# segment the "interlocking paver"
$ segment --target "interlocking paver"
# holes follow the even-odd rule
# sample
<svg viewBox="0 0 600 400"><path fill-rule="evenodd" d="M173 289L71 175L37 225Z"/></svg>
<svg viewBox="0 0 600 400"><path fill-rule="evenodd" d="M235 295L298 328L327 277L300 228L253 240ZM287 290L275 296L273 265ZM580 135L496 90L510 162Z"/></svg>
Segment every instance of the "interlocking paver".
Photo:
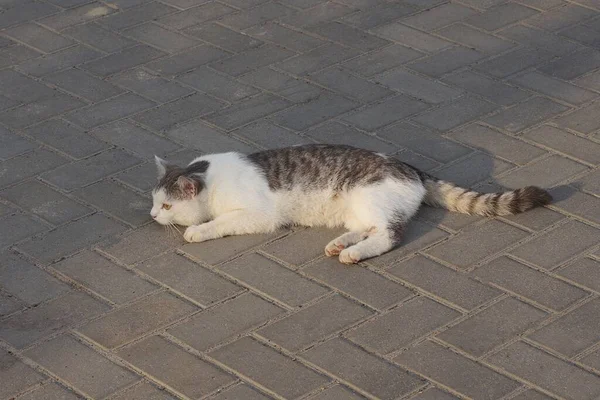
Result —
<svg viewBox="0 0 600 400"><path fill-rule="evenodd" d="M326 399L502 399L597 398L600 390L597 294L600 290L598 224L599 206L600 3L596 0L111 0L0 0L0 254L0 397L36 400L88 398L171 400L176 398L237 399L295 398ZM322 254L325 244L345 230L290 227L270 234L235 236L199 243L186 243L180 233L154 224L149 215L151 191L157 180L154 154L183 166L198 156L212 152L253 151L314 142L347 144L385 153L443 179L486 192L532 185L548 188L554 199L550 206L492 220L423 206L408 226L400 246L352 268Z"/></svg>

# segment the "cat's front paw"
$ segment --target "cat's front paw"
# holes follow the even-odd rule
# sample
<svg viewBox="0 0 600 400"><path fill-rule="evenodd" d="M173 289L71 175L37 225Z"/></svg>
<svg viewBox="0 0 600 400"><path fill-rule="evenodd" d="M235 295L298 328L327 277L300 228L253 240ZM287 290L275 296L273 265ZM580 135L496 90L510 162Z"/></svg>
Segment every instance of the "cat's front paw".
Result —
<svg viewBox="0 0 600 400"><path fill-rule="evenodd" d="M184 235L184 239L188 242L201 242L214 238L211 237L210 230L203 225L193 225L185 229Z"/></svg>
<svg viewBox="0 0 600 400"><path fill-rule="evenodd" d="M342 250L343 250L345 246L341 244L334 240L329 243L325 248L325 255L329 257L336 256L334 255L339 255Z"/></svg>
<svg viewBox="0 0 600 400"><path fill-rule="evenodd" d="M359 262L361 258L360 252L354 249L348 248L350 249L345 249L340 252L339 255L339 261L345 264L355 264Z"/></svg>

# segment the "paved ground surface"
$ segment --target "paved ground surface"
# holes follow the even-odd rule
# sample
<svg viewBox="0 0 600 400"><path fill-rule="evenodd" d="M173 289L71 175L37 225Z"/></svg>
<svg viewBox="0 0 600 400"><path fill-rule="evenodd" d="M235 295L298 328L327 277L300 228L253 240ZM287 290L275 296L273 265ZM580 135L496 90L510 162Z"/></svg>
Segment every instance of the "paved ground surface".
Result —
<svg viewBox="0 0 600 400"><path fill-rule="evenodd" d="M600 4L597 0L467 0L452 2L429 0L384 1L374 0L159 0L0 0L0 398L38 399L290 399L599 399L600 391ZM404 247L350 269L322 256L324 246L337 232L298 229L189 245L149 221L149 191L155 179L152 154L186 162L199 153L232 150L246 151L314 141L352 144L389 153L444 178L485 190L534 184L550 188L557 200L551 207L512 218L481 219L424 209L411 225Z"/></svg>

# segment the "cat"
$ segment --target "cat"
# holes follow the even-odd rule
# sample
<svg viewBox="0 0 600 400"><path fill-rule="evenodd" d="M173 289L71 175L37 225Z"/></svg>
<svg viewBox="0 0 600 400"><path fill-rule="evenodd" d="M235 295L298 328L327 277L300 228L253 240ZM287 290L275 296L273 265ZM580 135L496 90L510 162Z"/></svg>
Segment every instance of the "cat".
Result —
<svg viewBox="0 0 600 400"><path fill-rule="evenodd" d="M396 159L380 153L343 145L323 145L313 144L262 151L247 155L235 152L205 155L194 159L186 168L173 165L157 157L158 182L153 191L153 206L150 213L155 222L165 225L174 224L188 226L183 235L187 242L200 242L226 236L270 232L289 225L344 227L349 230L325 246L326 256L338 256L342 263L353 264L365 259L383 254L401 243L407 224L423 203L456 212L485 216L498 216L511 215L550 203L552 198L545 190L532 186L502 193L485 194L476 192L436 178Z"/></svg>

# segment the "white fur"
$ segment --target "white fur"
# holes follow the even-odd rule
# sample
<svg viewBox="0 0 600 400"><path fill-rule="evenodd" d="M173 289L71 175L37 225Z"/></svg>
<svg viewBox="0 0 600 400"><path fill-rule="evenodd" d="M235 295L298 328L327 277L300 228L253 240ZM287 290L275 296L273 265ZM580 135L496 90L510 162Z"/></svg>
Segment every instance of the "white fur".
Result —
<svg viewBox="0 0 600 400"><path fill-rule="evenodd" d="M388 227L400 214L406 223L417 211L425 194L425 187L418 181L401 181L389 178L377 183L358 187L337 194L333 189L309 191L298 188L287 191L273 191L269 188L267 180L255 166L238 153L223 153L198 157L192 163L202 160L209 161L209 167L203 175L206 187L193 199L176 201L168 198L163 189L153 192L153 205L151 213L158 223L166 225L171 223L188 226L183 237L189 242L199 242L225 236L274 231L281 226L293 224L311 226L346 227L350 232L339 237L326 246L326 254L330 256L339 254L341 262L352 263L381 254L391 249L394 244ZM172 204L171 210L161 208L163 203ZM164 173L159 163L159 174Z"/></svg>

